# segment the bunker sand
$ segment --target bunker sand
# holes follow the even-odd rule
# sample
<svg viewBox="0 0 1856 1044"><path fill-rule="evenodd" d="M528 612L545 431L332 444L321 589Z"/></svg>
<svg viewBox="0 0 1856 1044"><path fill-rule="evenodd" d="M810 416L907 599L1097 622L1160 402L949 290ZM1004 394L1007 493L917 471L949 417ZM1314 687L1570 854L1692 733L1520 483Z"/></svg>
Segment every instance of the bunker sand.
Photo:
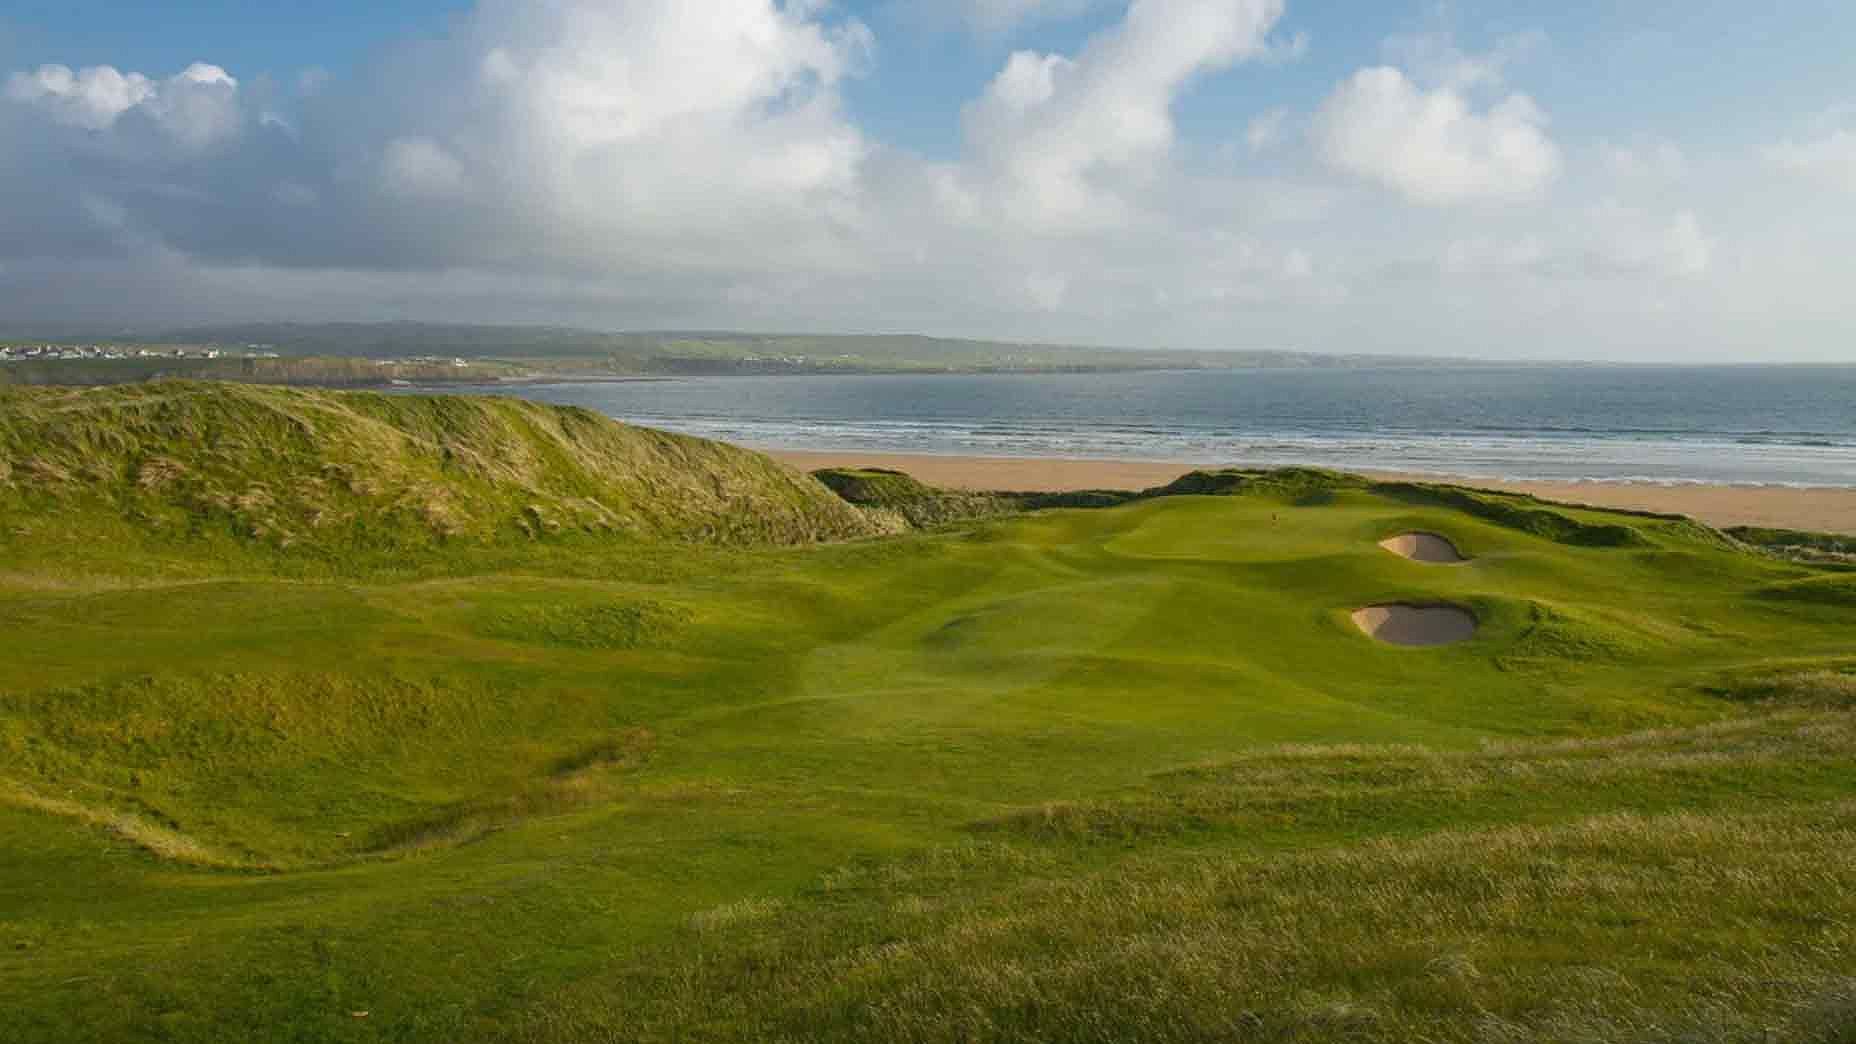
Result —
<svg viewBox="0 0 1856 1044"><path fill-rule="evenodd" d="M1474 615L1461 608L1445 605L1422 606L1399 603L1363 607L1352 614L1353 623L1363 632L1376 640L1395 645L1414 647L1433 647L1454 644L1469 640L1476 634L1478 623Z"/></svg>
<svg viewBox="0 0 1856 1044"><path fill-rule="evenodd" d="M1439 535L1425 532L1409 532L1392 537L1380 542L1378 546L1389 552L1410 560L1431 564L1458 564L1468 561L1450 540Z"/></svg>

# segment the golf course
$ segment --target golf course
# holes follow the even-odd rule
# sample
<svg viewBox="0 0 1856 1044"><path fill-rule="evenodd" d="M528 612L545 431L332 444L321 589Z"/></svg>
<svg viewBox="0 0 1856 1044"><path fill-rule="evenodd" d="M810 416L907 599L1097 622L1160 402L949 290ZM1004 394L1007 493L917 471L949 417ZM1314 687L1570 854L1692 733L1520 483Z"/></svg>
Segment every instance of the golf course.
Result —
<svg viewBox="0 0 1856 1044"><path fill-rule="evenodd" d="M435 1041L1685 1042L1848 1044L1856 1027L1856 567L1774 551L1680 517L1577 508L1515 495L1306 470L1196 472L1155 490L1056 495L943 493L893 473L806 475L749 451L522 401L159 382L103 389L0 389L0 1041Z"/></svg>

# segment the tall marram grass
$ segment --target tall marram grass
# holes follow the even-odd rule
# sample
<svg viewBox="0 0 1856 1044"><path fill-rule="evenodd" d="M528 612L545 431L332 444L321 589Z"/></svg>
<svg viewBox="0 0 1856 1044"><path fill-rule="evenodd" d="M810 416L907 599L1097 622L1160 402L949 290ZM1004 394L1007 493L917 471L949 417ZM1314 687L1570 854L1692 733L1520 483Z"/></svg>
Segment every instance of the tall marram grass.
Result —
<svg viewBox="0 0 1856 1044"><path fill-rule="evenodd" d="M735 906L692 918L690 944L558 994L531 1014L520 1039L536 1042L702 1040L960 1042L1461 1042L1465 1044L1848 1044L1856 1027L1856 801L1846 796L1856 728L1846 714L1782 712L1771 717L1592 741L1509 742L1466 753L1350 746L1281 748L1156 779L1156 789L1192 798L1122 806L1146 817L1150 841L1244 807L1239 847L1145 844L1121 856L1049 844L1048 819L1006 820L972 840L902 860L852 864L826 875L800 902ZM1381 824L1379 835L1352 842L1319 840L1348 807ZM1737 792L1738 800L1680 802L1712 785ZM1471 825L1425 831L1423 809ZM1834 782L1814 801L1804 778Z"/></svg>
<svg viewBox="0 0 1856 1044"><path fill-rule="evenodd" d="M666 539L728 545L793 544L871 535L877 528L824 487L760 454L709 441L623 425L588 411L509 399L400 396L182 382L93 389L0 389L0 545L41 552L52 546L128 538L164 548L223 545L336 561L373 552L586 538L634 543Z"/></svg>
<svg viewBox="0 0 1856 1044"><path fill-rule="evenodd" d="M1600 815L1562 826L1456 831L1275 856L1151 853L1096 874L1041 873L1008 845L979 844L922 862L916 874L839 875L828 901L785 913L701 923L702 958L641 968L553 999L524 1026L524 1041L703 1040L957 1042L1401 1042L1649 1044L1848 1044L1856 1031L1856 941L1850 923L1856 911L1856 802L1767 814Z"/></svg>

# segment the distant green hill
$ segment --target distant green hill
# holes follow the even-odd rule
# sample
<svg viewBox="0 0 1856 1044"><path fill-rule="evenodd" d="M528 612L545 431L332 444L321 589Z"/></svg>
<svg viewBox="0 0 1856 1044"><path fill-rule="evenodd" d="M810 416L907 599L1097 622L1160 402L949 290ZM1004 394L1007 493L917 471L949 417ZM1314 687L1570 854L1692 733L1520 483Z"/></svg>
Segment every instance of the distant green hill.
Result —
<svg viewBox="0 0 1856 1044"><path fill-rule="evenodd" d="M294 556L339 561L343 556L469 545L580 539L669 540L735 545L785 544L868 535L873 525L817 482L757 453L713 442L619 424L593 412L500 398L408 397L193 382L161 382L104 389L0 389L0 521L0 541L25 551L78 547L101 541L286 549Z"/></svg>
<svg viewBox="0 0 1856 1044"><path fill-rule="evenodd" d="M360 357L290 356L273 358L196 358L152 357L31 360L0 363L0 385L30 385L95 386L170 379L227 381L250 383L341 388L366 388L405 384L428 386L489 383L528 375L529 369L516 364L486 359L459 363L447 360L378 360Z"/></svg>
<svg viewBox="0 0 1856 1044"><path fill-rule="evenodd" d="M386 323L259 323L202 327L160 332L147 338L154 343L260 346L293 355L380 357L430 356L517 361L546 371L676 375L755 373L964 372L1072 372L1265 367L1298 368L1435 364L1437 359L1323 355L1277 350L1190 351L1110 348L897 335L833 335L684 331L614 333L555 327L390 322Z"/></svg>

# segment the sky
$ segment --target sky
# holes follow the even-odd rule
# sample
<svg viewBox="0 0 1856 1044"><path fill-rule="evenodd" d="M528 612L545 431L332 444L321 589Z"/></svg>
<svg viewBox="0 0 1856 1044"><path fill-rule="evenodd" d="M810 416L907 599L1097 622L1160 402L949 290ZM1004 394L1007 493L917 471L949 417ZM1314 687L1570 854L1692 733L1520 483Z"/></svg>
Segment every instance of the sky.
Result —
<svg viewBox="0 0 1856 1044"><path fill-rule="evenodd" d="M234 320L413 319L643 329L894 332L1130 346L1695 362L1856 361L1856 8L1845 0L1615 2L1216 0L396 0L101 2L0 0L0 321L160 326Z"/></svg>

